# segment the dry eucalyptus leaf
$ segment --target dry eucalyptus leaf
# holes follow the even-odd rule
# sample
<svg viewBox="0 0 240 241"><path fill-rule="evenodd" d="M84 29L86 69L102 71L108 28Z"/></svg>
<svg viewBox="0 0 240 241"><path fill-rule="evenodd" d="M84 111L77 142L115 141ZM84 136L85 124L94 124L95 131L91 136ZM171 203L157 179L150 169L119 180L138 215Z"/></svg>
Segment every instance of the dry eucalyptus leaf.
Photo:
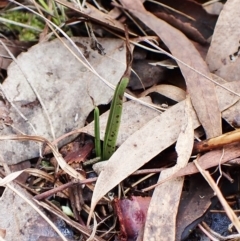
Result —
<svg viewBox="0 0 240 241"><path fill-rule="evenodd" d="M219 86L216 86L216 91L218 98L218 102L221 103L221 111L230 108L231 106L235 106L238 101L239 101L239 97L228 91L224 89ZM239 81L232 81L234 82L225 83L224 86L235 92L240 93L240 88ZM221 116L224 118L227 116L223 115ZM217 80L216 77L215 80Z"/></svg>
<svg viewBox="0 0 240 241"><path fill-rule="evenodd" d="M171 51L172 55L190 66L210 78L211 76L206 64L194 46L186 36L176 29L162 20L158 18L146 10L140 0L131 1L127 0L121 0L122 5L147 26L156 33ZM221 124L221 114L218 108L217 100L214 85L212 82L188 67L178 61L178 64L185 79L187 85L187 89L190 95L192 103L199 119L205 131L208 139L209 138L220 135L222 131Z"/></svg>
<svg viewBox="0 0 240 241"><path fill-rule="evenodd" d="M180 198L182 193L182 189L184 181L184 177L172 179L155 188L153 195L151 199L148 211L147 218L145 225L144 236L144 240L150 240L154 237L156 241L160 236L162 240L175 240L176 232L176 220ZM177 140L176 148L177 154L178 152L177 164L173 167L162 171L158 181L160 181L170 176L178 170L186 166L188 162L192 152L194 137L194 132L191 113L191 104L189 96L186 98L184 112L185 118L182 123L181 131ZM154 215L157 213L159 215Z"/></svg>
<svg viewBox="0 0 240 241"><path fill-rule="evenodd" d="M46 117L46 113L43 109L36 96L26 79L26 78L37 91L41 98L49 114L56 138L74 129L83 127L87 116L93 109L95 105L105 104L109 103L113 95L113 91L108 87L96 76L75 58L58 39L49 42L41 43L34 46L27 52L20 55L17 59L18 64L12 63L8 70L8 78L4 81L3 86L6 95L18 108L27 118L30 122L26 122L16 111L11 105L10 110L10 117L13 122L14 129L8 126L0 130L1 135L19 134L17 130L29 135L39 135L44 137L51 141L53 139L50 128L50 124ZM90 40L87 38L73 38L73 40L87 59L99 74L101 76L111 83L116 85L122 76L125 70L125 46L124 41L117 39L99 39L105 50L106 55L100 55L97 51L93 51L90 47ZM9 164L14 164L26 159L39 156L38 145L32 142L4 141L4 145L0 145L0 150ZM67 40L63 41L76 53L76 51ZM31 122L36 130L36 134L28 123ZM64 143L69 142L70 138L65 138Z"/></svg>
<svg viewBox="0 0 240 241"><path fill-rule="evenodd" d="M206 58L206 62L208 63L210 71L223 78L229 81L240 80L240 70L239 66L240 62L240 40L239 36L240 22L239 5L239 1L235 0L228 0L224 5L223 9L221 12L216 25L214 31L211 44Z"/></svg>
<svg viewBox="0 0 240 241"><path fill-rule="evenodd" d="M222 118L224 118L228 123L237 128L239 128L240 126L240 106L239 97L220 87L221 86L216 86L216 91L218 98L219 103L222 103L218 106L221 106L221 110L226 110L222 112ZM225 83L224 86L235 92L240 93L240 88L239 81L233 81L231 82ZM215 75L213 75L214 80L220 83L224 80Z"/></svg>

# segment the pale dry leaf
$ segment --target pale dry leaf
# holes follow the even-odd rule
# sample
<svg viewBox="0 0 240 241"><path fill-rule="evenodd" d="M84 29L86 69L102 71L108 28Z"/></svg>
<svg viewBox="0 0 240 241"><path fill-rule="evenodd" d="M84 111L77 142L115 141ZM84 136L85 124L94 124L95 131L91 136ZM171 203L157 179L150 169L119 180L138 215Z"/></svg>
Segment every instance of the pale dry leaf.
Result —
<svg viewBox="0 0 240 241"><path fill-rule="evenodd" d="M203 6L204 8L207 12L208 13L214 15L219 15L223 8L224 4L221 2L213 2L208 5L205 5Z"/></svg>
<svg viewBox="0 0 240 241"><path fill-rule="evenodd" d="M0 204L1 208L0 211L0 216L5 218L0 218L0 228L6 229L6 233L5 240L16 240L17 236L17 240L26 241L36 241L39 236L43 236L60 237L56 233L44 219L29 205L27 205L25 201L21 198L16 196L14 192L8 188L6 188L3 194L0 199ZM32 199L32 196L24 189L14 184L12 185L19 191L24 194L25 198ZM61 231L71 231L67 228Z"/></svg>
<svg viewBox="0 0 240 241"><path fill-rule="evenodd" d="M103 196L115 186L146 163L163 150L173 144L177 139L181 130L182 123L184 119L184 113L185 101L182 101L169 109L159 116L156 117L147 123L132 135L120 146L109 160L104 169L99 176L94 190L91 208L92 212L97 203L101 198ZM224 108L228 108L232 104L236 103L235 96L229 96L228 105L226 105L226 101L219 96L219 109L224 112ZM193 127L196 128L200 125L197 118L194 110L192 108L191 112L193 123ZM218 94L221 95L222 91Z"/></svg>
<svg viewBox="0 0 240 241"><path fill-rule="evenodd" d="M10 50L13 55L16 56L23 51L25 51L32 45L29 41L29 43L25 42L22 42L14 40L10 40L2 38L0 38L0 40L6 44ZM0 43L0 68L3 69L7 69L7 68L12 61L12 59L9 55L5 48Z"/></svg>
<svg viewBox="0 0 240 241"><path fill-rule="evenodd" d="M216 91L218 98L218 100L222 109L220 110L226 110L222 112L222 118L230 124L235 127L238 128L240 127L240 106L239 97L222 88L218 86L216 86ZM240 93L240 88L239 81L234 81L226 83L223 85L234 91ZM223 81L218 77L215 75L213 75L214 79L219 82Z"/></svg>
<svg viewBox="0 0 240 241"><path fill-rule="evenodd" d="M240 80L240 70L239 66L240 62L240 42L239 33L240 25L239 0L228 0L224 5L223 9L221 12L215 27L210 47L207 54L206 61L209 67L210 71L223 78L229 81Z"/></svg>
<svg viewBox="0 0 240 241"><path fill-rule="evenodd" d="M92 169L93 167L94 172L96 172L99 177L100 174L104 169L108 162L108 161L109 160L105 161L98 162L94 164L93 163Z"/></svg>
<svg viewBox="0 0 240 241"><path fill-rule="evenodd" d="M160 85L154 86L142 92L140 96L146 96L151 93L156 92L169 98L177 102L179 102L185 99L186 95L186 92L180 88L172 85L162 84Z"/></svg>
<svg viewBox="0 0 240 241"><path fill-rule="evenodd" d="M158 240L161 236L161 240L165 240L167 241L171 240L175 241L176 231L176 218L184 181L184 177L178 177L162 184L161 186L156 187L152 197L150 203L147 216L144 233L144 240L152 240L150 239ZM176 147L177 155L178 153L177 163L174 167L163 170L160 175L159 180L160 181L167 178L175 173L180 169L186 166L188 162L191 155L193 146L194 138L194 132L191 113L191 101L188 95L185 102L185 111L183 119L181 131L177 140Z"/></svg>
<svg viewBox="0 0 240 241"><path fill-rule="evenodd" d="M178 155L177 162L177 166L181 168L185 166L187 164L192 152L194 139L194 131L192 118L191 113L192 109L190 97L188 95L185 102L185 120L181 128L181 131L178 137L176 145L176 151Z"/></svg>
<svg viewBox="0 0 240 241"><path fill-rule="evenodd" d="M226 109L230 107L236 103L239 99L239 97L228 91L224 89L219 86L216 86L216 91L219 103L222 103L221 106L222 109ZM240 93L240 88L239 81L233 81L231 82L225 83L224 86L230 89ZM215 80L218 81L218 78L214 77Z"/></svg>
<svg viewBox="0 0 240 241"><path fill-rule="evenodd" d="M122 5L157 34L170 50L172 55L210 78L211 76L206 64L190 40L183 34L176 29L147 11L145 9L140 1L121 0ZM188 91L191 97L192 103L200 121L205 131L208 138L220 135L222 131L221 124L221 114L218 107L214 84L205 78L189 68L178 61L178 64L185 79Z"/></svg>
<svg viewBox="0 0 240 241"><path fill-rule="evenodd" d="M38 44L29 49L29 51L20 55L17 59L19 66L15 63L11 64L8 70L8 78L3 82L3 87L10 101L14 103L33 125L36 129L38 135L43 136L52 142L52 136L50 132L49 123L43 110L33 91L25 79L25 75L38 92L41 97L50 117L56 137L58 137L74 129L83 127L87 116L93 109L95 105L105 104L109 103L113 95L113 91L108 87L96 76L75 58L58 39L48 42ZM73 38L73 40L98 73L112 84L116 85L124 73L126 57L125 52L125 45L123 40L115 39L106 39L99 40L105 50L106 55L103 56L90 48L90 42L88 38ZM27 159L39 156L38 145L33 142L17 142L7 141L0 146L0 150L9 164L14 164ZM5 126L0 131L0 135L6 135L19 134L16 130L17 129L26 134L35 135L28 122L22 119L13 107L10 107L10 116L16 129ZM74 137L66 138L62 144L70 141ZM72 46L65 40L64 40L71 49L76 52Z"/></svg>
<svg viewBox="0 0 240 241"><path fill-rule="evenodd" d="M231 125L235 128L240 128L240 103L238 100L238 102L229 108L225 111L224 112L222 115L223 118Z"/></svg>
<svg viewBox="0 0 240 241"><path fill-rule="evenodd" d="M11 173L4 178L2 179L0 179L0 186L3 186L7 184L8 183L9 183L15 179L25 171L17 171L12 173Z"/></svg>

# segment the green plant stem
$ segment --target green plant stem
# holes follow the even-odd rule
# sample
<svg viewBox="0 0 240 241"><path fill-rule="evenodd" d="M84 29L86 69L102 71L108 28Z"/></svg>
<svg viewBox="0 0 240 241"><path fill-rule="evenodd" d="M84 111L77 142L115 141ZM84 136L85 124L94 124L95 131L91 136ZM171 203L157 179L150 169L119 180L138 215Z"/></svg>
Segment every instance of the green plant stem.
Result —
<svg viewBox="0 0 240 241"><path fill-rule="evenodd" d="M95 145L96 157L101 157L101 147L100 134L99 117L99 111L98 107L95 107L94 112L94 124L95 140Z"/></svg>

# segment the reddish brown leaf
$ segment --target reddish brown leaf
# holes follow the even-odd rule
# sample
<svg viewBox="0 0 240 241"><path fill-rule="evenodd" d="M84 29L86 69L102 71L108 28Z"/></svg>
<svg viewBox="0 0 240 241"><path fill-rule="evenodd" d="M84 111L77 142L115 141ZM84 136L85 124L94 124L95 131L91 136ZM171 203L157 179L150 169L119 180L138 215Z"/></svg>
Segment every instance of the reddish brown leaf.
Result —
<svg viewBox="0 0 240 241"><path fill-rule="evenodd" d="M2 8L6 7L9 3L9 1L7 0L1 0L0 3L0 8Z"/></svg>
<svg viewBox="0 0 240 241"><path fill-rule="evenodd" d="M84 162L91 152L93 148L94 147L92 142L88 142L90 143L86 143L83 147L81 147L77 150L73 152L69 153L64 157L65 161L69 164L74 163L79 163Z"/></svg>
<svg viewBox="0 0 240 241"><path fill-rule="evenodd" d="M134 196L130 198L132 199L114 200L114 207L116 211L117 215L119 219L121 231L120 237L122 237L121 241L122 240L136 240L136 239L140 233L141 234L144 227L145 222L148 208L149 206L150 201L150 197L146 197Z"/></svg>

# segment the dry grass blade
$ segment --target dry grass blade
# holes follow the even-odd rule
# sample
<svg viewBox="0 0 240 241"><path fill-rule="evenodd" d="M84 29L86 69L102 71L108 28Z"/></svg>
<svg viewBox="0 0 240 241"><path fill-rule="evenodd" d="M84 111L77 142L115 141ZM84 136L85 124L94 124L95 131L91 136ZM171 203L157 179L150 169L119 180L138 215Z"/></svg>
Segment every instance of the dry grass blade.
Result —
<svg viewBox="0 0 240 241"><path fill-rule="evenodd" d="M93 225L92 232L90 236L86 241L93 241L96 234L97 228L97 224L96 215L93 215Z"/></svg>
<svg viewBox="0 0 240 241"><path fill-rule="evenodd" d="M18 171L11 173L4 178L0 180L0 186L3 186L9 183L15 179L24 172L26 172L34 176L35 176L46 179L47 181L54 182L54 177L50 175L43 171L36 169L30 168L28 168L21 171Z"/></svg>
<svg viewBox="0 0 240 241"><path fill-rule="evenodd" d="M166 8L181 15L186 17L187 18L191 20L195 21L197 20L192 17L186 14L171 7L165 4L158 2L154 0L148 0L148 1L164 7L165 8Z"/></svg>
<svg viewBox="0 0 240 241"><path fill-rule="evenodd" d="M226 212L227 215L231 221L234 225L238 232L239 234L240 232L240 222L236 215L231 208L223 196L220 190L215 182L212 178L208 171L205 171L198 163L197 159L193 161L195 162L194 163L205 179L214 191L216 194L223 207Z"/></svg>
<svg viewBox="0 0 240 241"><path fill-rule="evenodd" d="M66 163L62 156L56 148L57 147L53 146L51 142L44 138L39 136L32 136L24 135L22 136L0 136L0 140L10 140L29 141L34 141L42 143L47 144L51 150L58 163L63 170L64 171L71 176L77 179L81 180L85 180L85 177L79 173Z"/></svg>
<svg viewBox="0 0 240 241"><path fill-rule="evenodd" d="M164 50L152 42L151 42L147 39L142 40L144 41L155 48L157 50L153 51L153 50L149 48L144 48L150 51L156 52L161 54L164 53L165 55L170 57L179 63L180 63L198 74L216 85L217 86L218 86L222 89L227 90L228 92L233 94L239 97L240 97L240 95L238 91L232 89L227 87L227 85L220 84L217 80L217 79L221 79L220 77L214 74L210 74L212 75L212 78L209 77L209 75L207 75L199 71L183 61L182 61L178 58L174 56L168 52ZM136 45L142 47L141 45L134 43ZM224 82L225 83L227 81L222 79Z"/></svg>
<svg viewBox="0 0 240 241"><path fill-rule="evenodd" d="M170 50L173 55L179 59L210 78L211 76L206 64L196 49L186 36L165 22L159 19L149 12L145 10L140 0L134 1L121 0L123 6L137 17L160 37ZM215 86L205 78L181 63L177 62L185 79L187 85L188 91L190 94L193 106L197 113L199 119L205 130L208 138L221 135L221 114L218 108L218 104L215 91Z"/></svg>

